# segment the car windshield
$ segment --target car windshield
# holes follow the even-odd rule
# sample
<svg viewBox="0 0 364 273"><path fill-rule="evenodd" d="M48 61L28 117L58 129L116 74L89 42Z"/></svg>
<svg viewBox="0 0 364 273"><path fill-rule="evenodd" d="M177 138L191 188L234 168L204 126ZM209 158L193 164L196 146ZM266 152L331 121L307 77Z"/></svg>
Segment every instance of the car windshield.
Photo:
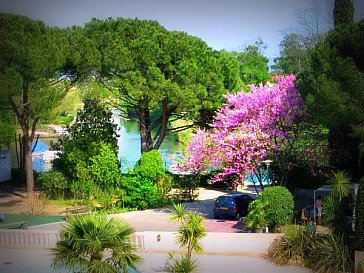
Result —
<svg viewBox="0 0 364 273"><path fill-rule="evenodd" d="M218 198L216 202L217 205L222 206L229 206L234 205L234 199L232 198L225 197L223 198Z"/></svg>

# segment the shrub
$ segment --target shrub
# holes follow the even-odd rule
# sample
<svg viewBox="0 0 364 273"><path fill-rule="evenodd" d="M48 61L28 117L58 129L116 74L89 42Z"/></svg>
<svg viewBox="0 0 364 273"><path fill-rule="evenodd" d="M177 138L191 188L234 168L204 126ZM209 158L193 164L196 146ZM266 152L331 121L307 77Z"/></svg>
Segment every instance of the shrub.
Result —
<svg viewBox="0 0 364 273"><path fill-rule="evenodd" d="M55 199L63 198L65 195L66 190L69 188L69 184L67 179L61 172L57 171L51 171L47 172L41 173L37 179L37 181L48 198Z"/></svg>
<svg viewBox="0 0 364 273"><path fill-rule="evenodd" d="M158 150L151 150L151 151L143 153L142 154L140 159L137 163L134 169L134 173L142 177L152 179L150 180L154 181L158 178L156 177L164 176L165 174L165 170L164 170L162 158Z"/></svg>
<svg viewBox="0 0 364 273"><path fill-rule="evenodd" d="M350 272L351 267L350 258L350 251L343 238L332 234L327 235L317 234L314 226L309 224L305 226L298 226L277 239L271 246L270 252L276 263L281 264L287 264L290 260L294 260L298 262L302 262L307 265L315 269L315 272Z"/></svg>
<svg viewBox="0 0 364 273"><path fill-rule="evenodd" d="M315 244L312 257L312 264L316 272L351 272L350 251L348 247L345 243L343 237L339 237L332 234L324 236L320 236Z"/></svg>
<svg viewBox="0 0 364 273"><path fill-rule="evenodd" d="M249 206L249 212L245 220L245 223L247 227L254 228L259 228L266 227L267 223L266 216L267 218L266 209L268 204L267 202L263 202L261 198L259 198L250 203Z"/></svg>
<svg viewBox="0 0 364 273"><path fill-rule="evenodd" d="M151 180L138 176L131 175L127 174L127 175L122 176L122 184L121 188L125 191L124 195L119 197L122 199L124 206L132 208L139 209L155 208L160 204L160 200L157 187Z"/></svg>
<svg viewBox="0 0 364 273"><path fill-rule="evenodd" d="M351 228L350 222L349 222L344 213L343 204L342 205L343 201L339 201L337 195L332 193L329 194L329 195L325 197L323 204L323 209L324 207L325 213L323 219L324 223L329 227L332 228L333 233L339 236L343 235L348 236L349 233Z"/></svg>
<svg viewBox="0 0 364 273"><path fill-rule="evenodd" d="M88 171L91 164L90 158L100 154L101 143L107 143L116 156L118 152L117 140L116 125L112 123L112 113L108 110L99 102L95 100L91 100L89 101L85 101L83 109L79 110L77 114L76 122L67 128L67 133L61 136L59 141L59 145L61 152L60 157L53 162L53 167L61 171L71 180L88 180L90 179Z"/></svg>
<svg viewBox="0 0 364 273"><path fill-rule="evenodd" d="M90 160L90 164L91 164L89 168L91 176L97 186L103 190L107 190L109 191L115 189L119 185L121 178L121 172L119 166L119 160L117 156L112 149L112 147L108 144L103 143L99 143L100 147L99 148L98 154L94 155Z"/></svg>
<svg viewBox="0 0 364 273"><path fill-rule="evenodd" d="M23 212L24 214L33 215L42 215L44 212L47 202L47 201L46 197L41 194L31 194L26 197L24 202L23 205L24 210Z"/></svg>
<svg viewBox="0 0 364 273"><path fill-rule="evenodd" d="M357 246L357 250L362 251L364 251L364 176L360 181L359 187L356 198L355 220L355 230Z"/></svg>
<svg viewBox="0 0 364 273"><path fill-rule="evenodd" d="M269 202L266 208L266 215L267 213L266 219L269 227L272 228L282 226L291 222L293 216L294 204L293 195L289 192L287 188L280 186L274 186L270 187L264 189L260 198L265 202Z"/></svg>
<svg viewBox="0 0 364 273"><path fill-rule="evenodd" d="M305 226L295 226L295 228L290 229L285 232L285 234L277 239L272 246L271 252L273 257L277 263L282 265L287 264L290 260L294 260L297 262L309 262L313 254L312 251L317 240L316 228L310 225Z"/></svg>
<svg viewBox="0 0 364 273"><path fill-rule="evenodd" d="M95 184L91 181L85 181L79 180L71 183L70 188L71 192L76 199L81 200L88 201L93 194L96 190L97 188Z"/></svg>

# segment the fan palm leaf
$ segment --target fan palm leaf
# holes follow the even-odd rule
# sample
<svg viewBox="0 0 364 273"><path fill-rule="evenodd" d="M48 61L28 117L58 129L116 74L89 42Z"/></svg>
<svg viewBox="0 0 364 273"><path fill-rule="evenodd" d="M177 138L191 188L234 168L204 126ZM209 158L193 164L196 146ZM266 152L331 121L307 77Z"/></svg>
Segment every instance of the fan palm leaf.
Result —
<svg viewBox="0 0 364 273"><path fill-rule="evenodd" d="M69 219L68 223L60 233L61 239L51 251L53 257L52 262L52 267L76 270L81 272L98 273L120 272L127 273L129 266L135 269L137 264L141 261L140 257L134 253L136 249L131 243L131 236L134 231L131 227L124 222L113 218L108 219L105 215L91 215L75 216Z"/></svg>

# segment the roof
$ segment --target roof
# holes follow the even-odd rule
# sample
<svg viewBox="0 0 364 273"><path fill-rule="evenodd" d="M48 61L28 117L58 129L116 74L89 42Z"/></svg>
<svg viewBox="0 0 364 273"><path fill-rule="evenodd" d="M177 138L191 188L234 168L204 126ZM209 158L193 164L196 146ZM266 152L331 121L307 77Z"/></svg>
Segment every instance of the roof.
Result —
<svg viewBox="0 0 364 273"><path fill-rule="evenodd" d="M320 187L313 191L316 191L314 192L319 191L324 192L328 192L333 190L333 187L330 185L324 185Z"/></svg>

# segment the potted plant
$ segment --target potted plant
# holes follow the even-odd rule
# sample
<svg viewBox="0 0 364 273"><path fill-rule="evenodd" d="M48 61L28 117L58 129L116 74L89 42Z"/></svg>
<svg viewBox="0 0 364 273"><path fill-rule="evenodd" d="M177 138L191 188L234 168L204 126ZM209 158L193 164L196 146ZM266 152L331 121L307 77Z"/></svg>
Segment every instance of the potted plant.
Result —
<svg viewBox="0 0 364 273"><path fill-rule="evenodd" d="M261 233L263 232L263 228L267 227L266 214L265 207L266 209L267 203L268 202L264 202L259 198L249 204L249 212L245 220L245 223L246 227L252 228L254 233Z"/></svg>

